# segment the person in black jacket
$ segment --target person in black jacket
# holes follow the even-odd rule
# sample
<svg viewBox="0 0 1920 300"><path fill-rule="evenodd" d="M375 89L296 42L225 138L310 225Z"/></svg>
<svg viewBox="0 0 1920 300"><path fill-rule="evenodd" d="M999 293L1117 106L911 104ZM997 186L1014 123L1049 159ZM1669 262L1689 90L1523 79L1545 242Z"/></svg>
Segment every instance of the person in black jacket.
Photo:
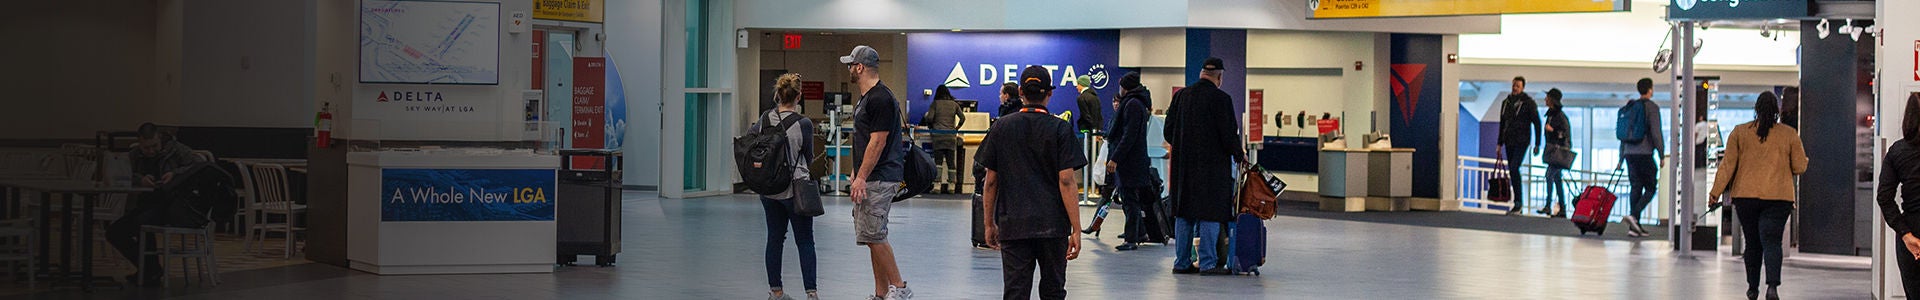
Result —
<svg viewBox="0 0 1920 300"><path fill-rule="evenodd" d="M1220 266L1223 261L1216 253L1221 228L1229 226L1234 217L1235 163L1247 161L1240 142L1238 118L1232 105L1233 98L1217 87L1223 78L1224 64L1220 58L1208 58L1202 63L1201 79L1176 93L1168 109L1164 138L1170 146L1170 189L1175 217L1175 258L1173 274L1202 273L1201 268L1210 268L1203 272L1210 275L1233 274ZM1193 238L1197 232L1200 238L1198 265L1194 265Z"/></svg>
<svg viewBox="0 0 1920 300"><path fill-rule="evenodd" d="M1091 86L1091 77L1084 75L1076 77L1075 84L1075 88L1080 92L1076 98L1076 104L1079 109L1077 120L1078 128L1082 131L1096 132L1100 131L1105 123L1103 119L1103 112L1100 105L1100 99L1095 88Z"/></svg>
<svg viewBox="0 0 1920 300"><path fill-rule="evenodd" d="M1910 96L1906 102L1901 129L1903 139L1894 143L1886 150L1880 170L1876 199L1882 213L1884 222L1895 232L1899 242L1895 249L1897 254L1895 258L1897 267L1901 272L1902 285L1907 295L1920 295L1920 239L1912 232L1920 227L1920 193L1920 144L1920 111L1920 92ZM1901 198L1896 204L1896 194Z"/></svg>
<svg viewBox="0 0 1920 300"><path fill-rule="evenodd" d="M1512 90L1508 97L1503 101L1497 143L1503 150L1510 183L1513 204L1507 213L1510 215L1519 213L1526 203L1523 167L1527 162L1527 157L1532 141L1539 140L1541 123L1537 106L1534 100L1525 92L1526 78L1516 76L1512 81Z"/></svg>
<svg viewBox="0 0 1920 300"><path fill-rule="evenodd" d="M1146 132L1151 103L1149 90L1139 83L1139 72L1130 72L1122 77L1119 82L1122 89L1116 114L1108 134L1110 148L1108 160L1105 165L1109 173L1115 176L1126 217L1124 244L1116 247L1119 252L1137 249L1137 243L1165 241L1164 233L1159 231L1160 225L1148 216L1154 215L1151 204L1160 198L1158 188L1152 185L1154 177L1147 154Z"/></svg>
<svg viewBox="0 0 1920 300"><path fill-rule="evenodd" d="M1557 149L1571 149L1571 133L1569 120L1565 113L1561 102L1563 94L1556 88L1547 91L1545 101L1548 106L1544 146L1549 151L1562 151ZM1556 218L1564 216L1566 211L1565 199L1571 196L1567 192L1562 180L1564 173L1570 166L1548 163L1546 178L1549 205L1543 205L1538 213Z"/></svg>
<svg viewBox="0 0 1920 300"><path fill-rule="evenodd" d="M1001 91L999 95L1000 101L999 107L997 111L999 113L994 117L999 118L1006 117L1018 112L1022 106L1019 93L1019 84L1010 82L1002 85Z"/></svg>
<svg viewBox="0 0 1920 300"><path fill-rule="evenodd" d="M170 217L168 207L179 195L176 191L181 189L177 181L183 179L206 162L189 147L177 141L170 134L162 133L154 123L141 124L138 130L138 143L130 156L137 185L154 189L154 191L140 194L135 205L120 218L107 226L104 238L131 264L140 261L137 236L142 225L167 225ZM158 258L148 257L138 273L142 278L128 277L129 283L139 279L144 283L155 283L166 273Z"/></svg>

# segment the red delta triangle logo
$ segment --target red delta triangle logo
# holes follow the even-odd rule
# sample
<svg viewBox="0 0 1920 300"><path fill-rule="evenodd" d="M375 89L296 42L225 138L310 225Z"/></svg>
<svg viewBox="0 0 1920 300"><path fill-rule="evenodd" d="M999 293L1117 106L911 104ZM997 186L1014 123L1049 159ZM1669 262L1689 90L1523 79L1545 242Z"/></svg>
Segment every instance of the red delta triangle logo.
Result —
<svg viewBox="0 0 1920 300"><path fill-rule="evenodd" d="M1411 118L1414 114L1420 95L1421 90L1424 85L1424 71L1428 65L1425 64L1392 64L1392 76L1390 85L1394 99L1398 104L1404 124L1411 125Z"/></svg>
<svg viewBox="0 0 1920 300"><path fill-rule="evenodd" d="M389 102L389 98L385 92L380 92L377 98L377 102ZM1396 94L1398 93L1396 88Z"/></svg>

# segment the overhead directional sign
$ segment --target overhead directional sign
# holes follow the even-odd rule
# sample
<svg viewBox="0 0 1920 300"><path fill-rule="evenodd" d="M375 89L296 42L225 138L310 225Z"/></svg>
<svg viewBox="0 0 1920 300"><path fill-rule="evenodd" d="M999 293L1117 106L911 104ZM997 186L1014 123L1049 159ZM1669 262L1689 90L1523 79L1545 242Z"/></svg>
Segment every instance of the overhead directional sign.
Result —
<svg viewBox="0 0 1920 300"><path fill-rule="evenodd" d="M1307 4L1310 12L1307 16L1312 19L1439 16L1516 14L1533 13L1611 12L1618 11L1629 11L1631 0L1308 0Z"/></svg>
<svg viewBox="0 0 1920 300"><path fill-rule="evenodd" d="M1808 0L1670 0L1670 4L1667 8L1669 19L1678 20L1726 20L1749 19L1763 20L1772 19L1792 19L1810 16L1810 6Z"/></svg>

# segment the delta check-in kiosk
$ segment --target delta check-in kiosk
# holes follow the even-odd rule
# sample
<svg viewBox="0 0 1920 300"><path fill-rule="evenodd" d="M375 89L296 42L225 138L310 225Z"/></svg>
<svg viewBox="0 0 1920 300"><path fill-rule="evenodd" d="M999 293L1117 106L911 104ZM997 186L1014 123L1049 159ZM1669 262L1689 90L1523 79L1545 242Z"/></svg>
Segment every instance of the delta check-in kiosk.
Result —
<svg viewBox="0 0 1920 300"><path fill-rule="evenodd" d="M382 275L419 274L552 273L556 248L557 167L561 165L559 157L522 151L484 150L386 151L348 153L349 183L348 258L351 269Z"/></svg>

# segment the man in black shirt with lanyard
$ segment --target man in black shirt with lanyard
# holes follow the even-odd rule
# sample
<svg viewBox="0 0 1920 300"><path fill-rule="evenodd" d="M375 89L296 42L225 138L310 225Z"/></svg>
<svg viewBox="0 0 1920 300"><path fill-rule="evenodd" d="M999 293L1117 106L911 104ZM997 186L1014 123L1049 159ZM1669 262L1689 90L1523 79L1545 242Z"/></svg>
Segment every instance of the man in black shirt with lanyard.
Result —
<svg viewBox="0 0 1920 300"><path fill-rule="evenodd" d="M1080 237L1078 218L1078 169L1087 164L1072 124L1050 115L1045 104L1054 87L1049 70L1039 66L1028 66L1021 75L1021 91L1024 104L1020 112L1003 118L993 125L976 158L987 171L982 195L985 214L985 237L990 246L1002 251L1003 299L1030 299L1035 265L1041 270L1040 295L1042 299L1065 299L1065 263L1077 257Z"/></svg>

